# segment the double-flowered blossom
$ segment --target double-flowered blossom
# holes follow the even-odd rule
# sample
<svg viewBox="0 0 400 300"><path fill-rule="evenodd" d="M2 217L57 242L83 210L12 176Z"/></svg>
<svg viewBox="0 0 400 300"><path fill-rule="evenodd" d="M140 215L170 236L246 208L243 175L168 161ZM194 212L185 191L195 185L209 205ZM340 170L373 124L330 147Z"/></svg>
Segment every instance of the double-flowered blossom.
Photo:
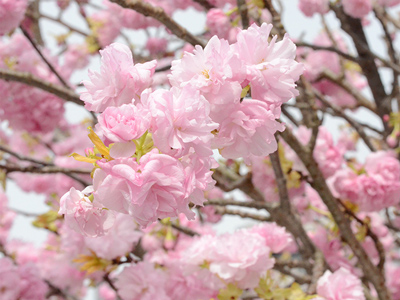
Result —
<svg viewBox="0 0 400 300"><path fill-rule="evenodd" d="M164 154L160 154L155 149L142 157L138 164L134 158L117 159L109 162L98 162L101 169L96 170L94 174L94 181L95 199L108 208L119 212L132 215L136 221L144 228L159 218L176 217L181 213L185 213L188 218L194 218L194 213L190 210L186 199L184 167L180 161L170 156Z"/></svg>
<svg viewBox="0 0 400 300"><path fill-rule="evenodd" d="M188 272L197 272L206 266L210 272L227 283L233 283L242 288L253 288L258 285L260 277L264 276L266 271L272 268L274 264L274 259L270 257L270 249L266 244L265 240L260 234L241 231L231 234L227 234L220 236L205 235L196 241L183 253L182 262L190 266L187 267ZM239 245L247 245L243 248Z"/></svg>
<svg viewBox="0 0 400 300"><path fill-rule="evenodd" d="M209 116L210 112L210 105L202 95L193 86L185 86L181 89L174 87L170 90L157 90L142 99L143 103L150 113L151 117L151 130L155 146L162 152L173 156L180 157L187 154L192 147L195 151L198 156L209 156L212 154L210 141L214 137L211 132L218 128L218 124L214 123Z"/></svg>
<svg viewBox="0 0 400 300"><path fill-rule="evenodd" d="M322 297L317 299L334 300L365 300L361 281L358 277L354 275L348 270L344 268L341 268L333 273L326 271L322 277L318 280L317 285L317 292L319 297Z"/></svg>
<svg viewBox="0 0 400 300"><path fill-rule="evenodd" d="M152 61L141 64L134 64L131 50L125 45L115 43L100 51L101 57L101 68L100 73L89 71L89 75L90 81L83 82L88 92L81 93L81 98L85 103L85 107L89 110L96 112L101 112L110 106L120 106L138 101L142 92L151 85L152 79L151 77L154 73L157 62Z"/></svg>
<svg viewBox="0 0 400 300"><path fill-rule="evenodd" d="M156 269L153 264L146 262L141 262L137 264L127 267L117 276L117 280L115 284L118 290L118 295L124 300L151 300L155 299L160 300L172 300L166 293L166 286L167 274L160 269Z"/></svg>
<svg viewBox="0 0 400 300"><path fill-rule="evenodd" d="M296 46L287 35L278 43L275 35L269 43L268 41L273 25L264 23L260 27L254 24L247 30L240 31L237 36L237 43L233 45L234 49L246 66L246 79L250 82L252 98L265 101L271 105L273 104L279 106L281 103L286 102L298 94L295 83L303 72L303 65L295 61Z"/></svg>
<svg viewBox="0 0 400 300"><path fill-rule="evenodd" d="M400 195L400 162L395 158L393 153L380 151L375 153L370 154L366 161L363 169L357 174L354 170L348 169L339 170L333 177L331 182L334 190L342 199L347 200L357 205L360 211L367 212L379 211L380 210L398 204Z"/></svg>
<svg viewBox="0 0 400 300"><path fill-rule="evenodd" d="M130 215L143 228L160 219L177 216L182 213L191 220L196 215L189 208L191 203L201 207L205 201L204 192L213 189L212 168L218 166L212 158L212 149L217 149L224 158L248 158L268 155L278 149L274 133L284 130L284 125L276 120L280 115L280 106L297 94L295 82L303 71L302 65L294 60L296 46L286 37L278 43L275 36L270 43L268 39L272 26L264 24L260 27L254 24L249 29L241 32L237 43L230 45L227 41L213 36L204 49L197 45L192 53L186 52L182 59L173 61L169 80L172 86L169 90L163 89L151 90L152 78L156 65L155 61L134 65L130 48L119 44L113 44L102 50L101 72L89 74L91 81L83 82L88 90L80 95L87 109L100 113L96 129L98 136L90 135L96 149L87 152L89 162L96 161L93 190L94 203L99 203L109 210ZM100 151L103 159L93 151ZM246 97L249 92L252 97Z"/></svg>
<svg viewBox="0 0 400 300"><path fill-rule="evenodd" d="M0 258L0 298L6 300L40 300L45 299L48 288L46 284L38 275L38 271L35 265L31 264L22 265L20 266L14 265L11 259L6 257Z"/></svg>
<svg viewBox="0 0 400 300"><path fill-rule="evenodd" d="M23 19L25 14L25 11L28 5L28 0L0 0L0 36L6 34L17 27Z"/></svg>
<svg viewBox="0 0 400 300"><path fill-rule="evenodd" d="M276 121L273 113L265 102L252 99L244 99L243 102L231 106L229 115L221 122L219 132L213 144L220 149L220 154L226 158L250 157L250 155L259 156L267 155L277 150L277 143L274 135L276 131L284 131L284 125Z"/></svg>
<svg viewBox="0 0 400 300"><path fill-rule="evenodd" d="M98 118L98 124L96 124L96 130L98 135L103 137L111 143L124 142L128 142L134 139L137 139L143 135L149 127L150 122L146 117L146 113L141 106L136 106L132 104L125 104L119 107L108 107Z"/></svg>
<svg viewBox="0 0 400 300"><path fill-rule="evenodd" d="M244 73L243 64L236 53L225 39L220 40L217 36L213 36L203 50L200 46L196 46L193 53L186 52L181 60L176 60L172 62L171 73L169 79L172 86L181 87L189 85L200 91L203 96L210 102L212 113L219 107L222 111L229 105L239 102L242 89L241 83L244 79ZM211 115L212 119L217 122L220 120L221 116L215 115Z"/></svg>
<svg viewBox="0 0 400 300"><path fill-rule="evenodd" d="M343 9L345 13L354 18L362 18L369 14L368 13L372 11L372 0L342 0Z"/></svg>
<svg viewBox="0 0 400 300"><path fill-rule="evenodd" d="M114 223L115 217L114 213L106 209L96 201L92 201L82 192L78 191L74 188L71 188L60 200L60 208L59 213L65 215L65 222L76 231L80 232L84 235L94 237L102 235L110 229Z"/></svg>
<svg viewBox="0 0 400 300"><path fill-rule="evenodd" d="M305 16L310 17L312 17L315 13L324 14L328 12L329 10L329 0L300 0L299 3L299 9L303 12Z"/></svg>

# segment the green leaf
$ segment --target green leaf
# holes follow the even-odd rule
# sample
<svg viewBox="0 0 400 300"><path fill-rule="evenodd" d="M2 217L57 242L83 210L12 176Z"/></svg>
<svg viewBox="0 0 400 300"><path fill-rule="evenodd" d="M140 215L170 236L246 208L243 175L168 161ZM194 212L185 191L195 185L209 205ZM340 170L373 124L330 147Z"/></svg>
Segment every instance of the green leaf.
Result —
<svg viewBox="0 0 400 300"><path fill-rule="evenodd" d="M218 300L237 300L242 295L243 291L235 285L230 283L225 289L221 289L218 295Z"/></svg>

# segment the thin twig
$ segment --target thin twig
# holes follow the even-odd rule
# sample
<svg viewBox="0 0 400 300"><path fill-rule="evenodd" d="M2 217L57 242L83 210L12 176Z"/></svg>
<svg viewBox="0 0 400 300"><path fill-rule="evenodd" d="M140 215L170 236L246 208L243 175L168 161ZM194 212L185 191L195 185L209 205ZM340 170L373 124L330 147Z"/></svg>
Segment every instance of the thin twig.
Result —
<svg viewBox="0 0 400 300"><path fill-rule="evenodd" d="M49 68L52 72L66 88L70 89L69 85L66 82L57 71L53 66L47 59L43 54L42 52L36 44L34 40L30 37L29 33L21 26L20 27L21 30L25 36L29 41L39 55Z"/></svg>
<svg viewBox="0 0 400 300"><path fill-rule="evenodd" d="M247 5L245 0L237 0L237 4L239 12L241 17L242 25L243 29L247 29L249 26L249 21L248 10Z"/></svg>
<svg viewBox="0 0 400 300"><path fill-rule="evenodd" d="M277 184L280 201L280 205L282 209L289 212L291 210L291 206L289 198L289 196L287 188L287 184L285 176L282 170L281 164L278 152L280 150L278 150L269 155L271 163L275 176L275 180Z"/></svg>
<svg viewBox="0 0 400 300"><path fill-rule="evenodd" d="M272 218L267 216L263 216L258 214L250 213L242 210L236 209L232 209L225 207L215 207L215 210L216 214L223 215L236 215L241 217L242 218L248 218L259 221L264 222L268 222L272 221Z"/></svg>
<svg viewBox="0 0 400 300"><path fill-rule="evenodd" d="M342 118L348 122L356 131L370 150L374 152L376 149L365 132L363 128L359 123L349 116L342 110L338 107L324 98L318 91L314 91L318 99L326 106L332 109L335 115L336 115Z"/></svg>
<svg viewBox="0 0 400 300"><path fill-rule="evenodd" d="M256 201L249 202L239 201L231 199L222 199L220 200L216 199L212 199L214 200L209 200L204 203L205 206L211 205L222 206L228 206L228 205L244 207L251 208L260 209L264 209L268 210L273 208L272 206L266 203L260 202L254 202Z"/></svg>
<svg viewBox="0 0 400 300"><path fill-rule="evenodd" d="M33 158L25 156L15 152L8 148L1 145L0 146L0 151L3 152L7 153L14 157L18 159L18 160L27 161L37 164L49 166L54 166L54 164L50 162L47 162L43 161Z"/></svg>
<svg viewBox="0 0 400 300"><path fill-rule="evenodd" d="M69 101L82 106L84 105L84 103L75 92L69 89L54 84L43 80L42 79L31 74L26 72L20 72L9 70L0 69L0 79L7 81L13 81L22 83L31 86L35 87L55 95L67 101Z"/></svg>
<svg viewBox="0 0 400 300"><path fill-rule="evenodd" d="M299 47L305 47L310 48L314 50L328 51L333 52L341 56L346 59L357 63L358 61L359 60L355 57L340 50L335 47L331 46L320 46L311 44L304 42L298 42L295 44Z"/></svg>
<svg viewBox="0 0 400 300"><path fill-rule="evenodd" d="M194 46L199 45L205 48L205 43L201 40L189 32L183 27L177 23L169 16L165 12L161 7L152 6L150 3L136 0L112 0L110 1L116 3L122 7L132 9L145 16L151 17L157 20L166 26L172 33L178 37Z"/></svg>
<svg viewBox="0 0 400 300"><path fill-rule="evenodd" d="M344 241L348 244L359 261L361 267L365 275L374 286L380 299L385 300L391 299L389 292L385 284L385 277L381 270L373 264L364 249L355 236L350 225L350 221L338 206L338 202L329 188L322 173L313 157L309 155L308 150L298 141L289 128L286 129L281 135L289 146L294 150L307 169L312 179L311 185L318 193L330 212L339 229L341 235Z"/></svg>
<svg viewBox="0 0 400 300"><path fill-rule="evenodd" d="M171 227L187 235L192 237L196 236L200 236L201 235L197 232L187 227L180 225L179 225L175 223L171 223Z"/></svg>
<svg viewBox="0 0 400 300"><path fill-rule="evenodd" d="M211 10L209 9L215 8L215 6L211 4L206 0L192 0L195 2L199 4L205 8L207 10Z"/></svg>

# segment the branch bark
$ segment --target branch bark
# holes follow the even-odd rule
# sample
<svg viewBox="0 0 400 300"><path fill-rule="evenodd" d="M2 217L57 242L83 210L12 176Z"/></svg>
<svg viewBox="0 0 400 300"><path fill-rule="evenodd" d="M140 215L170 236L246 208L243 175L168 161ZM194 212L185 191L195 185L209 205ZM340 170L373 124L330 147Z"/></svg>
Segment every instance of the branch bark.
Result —
<svg viewBox="0 0 400 300"><path fill-rule="evenodd" d="M157 20L163 24L174 34L178 37L194 46L199 45L204 48L206 44L201 40L193 35L184 28L174 21L171 17L166 14L164 10L160 7L153 6L149 3L137 0L110 0L124 8L132 9L145 16L151 17Z"/></svg>
<svg viewBox="0 0 400 300"><path fill-rule="evenodd" d="M60 86L54 84L43 80L29 73L25 72L21 72L9 70L0 69L0 79L7 81L11 81L18 82L31 86L35 87L55 95L67 101L69 101L82 106L84 105L84 102L80 99L78 94L71 90L64 87Z"/></svg>
<svg viewBox="0 0 400 300"><path fill-rule="evenodd" d="M350 226L350 221L340 209L337 201L331 192L316 162L310 154L309 156L309 150L303 147L290 130L287 127L286 130L280 134L289 145L296 153L307 169L312 179L311 185L316 190L331 213L340 231L340 233L343 239L350 247L357 258L365 276L372 283L376 290L380 300L387 300L391 299L390 294L385 284L385 278L383 273L379 268L374 265L361 245L356 238Z"/></svg>

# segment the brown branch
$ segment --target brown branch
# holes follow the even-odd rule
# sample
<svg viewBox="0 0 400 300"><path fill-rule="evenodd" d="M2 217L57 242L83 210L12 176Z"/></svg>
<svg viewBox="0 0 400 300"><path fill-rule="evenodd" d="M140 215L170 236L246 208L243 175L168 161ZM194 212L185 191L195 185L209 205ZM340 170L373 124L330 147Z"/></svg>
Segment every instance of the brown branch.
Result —
<svg viewBox="0 0 400 300"><path fill-rule="evenodd" d="M214 200L209 200L204 203L205 206L211 205L222 206L228 206L228 205L244 207L251 208L259 209L264 209L269 210L267 209L272 209L271 205L266 204L268 203L258 202L249 202L239 201L231 199L222 199L220 200L216 199L212 199Z"/></svg>
<svg viewBox="0 0 400 300"><path fill-rule="evenodd" d="M63 99L77 104L83 106L84 103L75 92L71 90L54 84L43 80L29 73L25 72L20 72L9 70L0 69L0 79L7 81L11 81L18 82L31 86L35 87L55 95Z"/></svg>
<svg viewBox="0 0 400 300"><path fill-rule="evenodd" d="M316 251L315 253L314 260L314 264L312 269L312 273L311 282L308 288L308 293L311 294L315 294L316 290L317 284L318 279L322 276L325 271L325 269L326 265L324 257L321 251Z"/></svg>
<svg viewBox="0 0 400 300"><path fill-rule="evenodd" d="M367 235L370 236L374 243L379 256L380 261L379 259L378 267L381 272L383 272L383 268L385 263L385 250L381 242L374 232L371 229L369 225L355 215L352 211L348 209L344 203L339 199L337 199L340 205L344 208L345 212L355 220L361 225L367 229Z"/></svg>
<svg viewBox="0 0 400 300"><path fill-rule="evenodd" d="M207 10L211 10L209 9L215 8L215 6L211 4L206 0L192 0L195 2L199 4L205 8Z"/></svg>
<svg viewBox="0 0 400 300"><path fill-rule="evenodd" d="M331 108L335 115L340 117L347 121L356 131L370 150L374 152L377 151L375 147L372 143L370 139L365 132L363 128L357 121L353 119L349 116L342 110L338 107L324 98L318 91L314 91L318 99L326 106L330 108Z"/></svg>
<svg viewBox="0 0 400 300"><path fill-rule="evenodd" d="M66 82L57 71L51 63L50 63L36 44L34 40L30 37L29 33L21 26L20 27L21 30L25 36L29 41L39 55L52 72L66 88L70 89L69 85Z"/></svg>
<svg viewBox="0 0 400 300"><path fill-rule="evenodd" d="M152 6L151 4L138 0L110 0L122 7L132 9L141 14L145 16L151 17L157 20L166 26L172 33L178 37L194 46L199 45L205 48L205 43L201 40L193 35L184 28L177 23L169 16L165 12L161 7Z"/></svg>
<svg viewBox="0 0 400 300"><path fill-rule="evenodd" d="M235 189L240 189L254 200L258 202L264 202L264 196L258 191L254 187L251 180L251 172L245 176L241 176L233 172L227 168L221 166L216 170L214 171L213 175L213 179L217 181L217 187L221 188L223 191L227 192L231 191Z"/></svg>
<svg viewBox="0 0 400 300"><path fill-rule="evenodd" d="M301 126L300 125L298 121L291 115L287 109L288 106L285 102L281 107L282 114L287 118L297 127Z"/></svg>
<svg viewBox="0 0 400 300"><path fill-rule="evenodd" d="M15 152L8 148L1 145L0 146L0 151L3 152L7 153L16 158L19 160L31 162L37 164L49 166L54 166L54 164L50 162L47 162L35 159L35 158L28 157Z"/></svg>
<svg viewBox="0 0 400 300"><path fill-rule="evenodd" d="M296 216L283 210L281 207L267 209L271 217L271 220L284 227L292 234L296 242L299 246L300 251L307 257L312 257L316 248L308 236L301 223ZM217 182L217 186L226 191L231 191L236 188L239 189L257 202L265 203L264 196L253 186L251 178L251 172L244 176L241 176L233 172L225 167L221 166L213 173L213 177Z"/></svg>
<svg viewBox="0 0 400 300"><path fill-rule="evenodd" d="M237 0L237 4L239 12L241 17L242 25L243 29L247 29L249 26L249 21L248 10L247 5L245 0Z"/></svg>
<svg viewBox="0 0 400 300"><path fill-rule="evenodd" d="M301 260L277 260L275 263L275 265L279 265L284 267L293 268L302 268L307 270L311 270L312 269L312 265L309 262Z"/></svg>
<svg viewBox="0 0 400 300"><path fill-rule="evenodd" d="M85 187L90 185L89 183L77 176L77 174L90 175L90 171L85 170L81 169L74 169L62 168L55 166L31 166L23 167L15 165L0 165L0 171L1 169L5 170L6 174L14 172L28 173L39 174L50 174L61 173L75 180L80 183Z"/></svg>
<svg viewBox="0 0 400 300"><path fill-rule="evenodd" d="M284 210L290 212L291 208L288 191L287 188L287 182L284 174L282 170L281 164L278 152L280 150L278 150L273 153L269 155L269 156L271 163L275 176L275 180L277 184L280 201L280 207Z"/></svg>
<svg viewBox="0 0 400 300"><path fill-rule="evenodd" d="M388 21L387 16L388 14L385 9L377 5L374 8L374 12L376 17L381 24L384 34L385 39L387 46L390 59L393 64L397 65L399 64L399 60L394 47L392 38L389 31L388 26ZM389 96L390 97L388 100L395 97L397 98L398 107L400 107L400 96L399 79L398 77L399 73L395 70L393 70L393 77L392 90Z"/></svg>
<svg viewBox="0 0 400 300"><path fill-rule="evenodd" d="M377 111L387 134L389 131L388 124L384 122L383 117L391 112L391 102L385 101L387 97L382 80L375 62L375 58L379 58L371 52L370 48L361 23L361 20L353 18L344 13L342 6L330 5L330 6L340 21L342 29L350 35L353 40L356 49L359 56L359 64L367 80L375 101L377 107ZM384 63L387 62L380 60Z"/></svg>
<svg viewBox="0 0 400 300"><path fill-rule="evenodd" d="M268 9L270 12L273 18L273 22L274 26L278 33L281 38L286 34L286 31L282 23L280 14L275 8L272 3L272 0L263 0L264 4L264 7Z"/></svg>
<svg viewBox="0 0 400 300"><path fill-rule="evenodd" d="M295 44L299 47L305 47L310 48L314 50L328 51L333 52L339 55L348 60L358 63L358 59L355 57L340 50L335 47L331 46L327 47L328 46L320 46L311 44L304 42L298 42Z"/></svg>
<svg viewBox="0 0 400 300"><path fill-rule="evenodd" d="M369 101L360 92L344 79L337 76L332 72L329 70L325 69L319 77L327 79L336 84L342 88L356 99L359 105L368 109L376 113L377 110L374 104Z"/></svg>
<svg viewBox="0 0 400 300"><path fill-rule="evenodd" d="M248 218L259 221L264 222L268 222L272 221L272 218L270 217L264 216L257 214L246 212L242 210L236 209L232 209L225 207L215 207L215 212L220 215L236 215L241 217L242 218Z"/></svg>
<svg viewBox="0 0 400 300"><path fill-rule="evenodd" d="M281 273L289 276L293 278L297 283L302 284L309 284L311 281L312 280L310 276L308 275L306 275L300 276L294 273L289 269L281 265L277 264L275 264L273 268Z"/></svg>
<svg viewBox="0 0 400 300"><path fill-rule="evenodd" d="M379 268L374 265L361 245L358 241L353 232L350 225L350 221L340 209L335 198L332 194L318 165L308 151L297 139L293 134L290 129L286 128L286 130L280 134L289 145L296 153L307 169L312 179L311 185L318 193L329 210L339 229L343 240L349 245L355 255L358 259L364 274L374 286L381 300L386 300L391 299L390 294L385 284L385 280L384 275Z"/></svg>
<svg viewBox="0 0 400 300"><path fill-rule="evenodd" d="M196 236L200 236L201 235L197 232L187 227L182 226L174 223L170 223L171 227L187 235L192 237Z"/></svg>
<svg viewBox="0 0 400 300"><path fill-rule="evenodd" d="M45 166L55 166L55 164L51 162L47 162L39 160L29 157L19 154L1 145L0 146L0 151L7 153L16 158L19 160L32 162L33 163ZM65 175L75 180L80 183L85 187L89 185L90 184L83 180L78 176L70 173Z"/></svg>
<svg viewBox="0 0 400 300"><path fill-rule="evenodd" d="M28 173L43 174L50 174L59 173L68 174L72 173L79 174L90 175L91 172L87 170L83 169L73 169L65 168L54 166L33 166L33 165L25 167L18 166L12 165L14 166L6 165L0 165L0 169L4 169L7 173L16 172Z"/></svg>
<svg viewBox="0 0 400 300"><path fill-rule="evenodd" d="M88 34L64 22L60 19L54 18L50 16L42 14L40 14L39 17L41 17L50 21L58 23L63 26L70 30L71 31L79 34L86 37Z"/></svg>

